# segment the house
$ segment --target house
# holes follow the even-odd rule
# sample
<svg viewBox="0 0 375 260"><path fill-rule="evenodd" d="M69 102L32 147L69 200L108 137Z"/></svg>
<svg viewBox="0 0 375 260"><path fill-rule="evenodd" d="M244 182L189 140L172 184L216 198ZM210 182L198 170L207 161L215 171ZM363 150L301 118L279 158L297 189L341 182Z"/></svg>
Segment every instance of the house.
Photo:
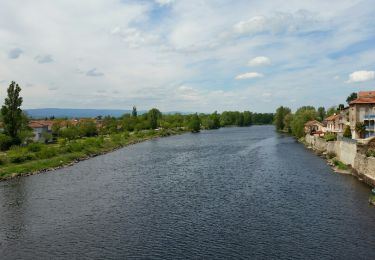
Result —
<svg viewBox="0 0 375 260"><path fill-rule="evenodd" d="M48 120L36 120L34 121L30 121L28 125L32 130L34 135L33 140L35 142L43 142L50 141L50 137L47 135L52 133L52 128L53 122ZM49 139L47 140L46 141L46 136Z"/></svg>
<svg viewBox="0 0 375 260"><path fill-rule="evenodd" d="M358 94L356 99L350 102L349 107L349 120L353 138L357 139L362 137L360 135L356 130L356 124L360 122L364 124L366 128L365 132L363 137L367 138L375 136L375 91L360 91Z"/></svg>
<svg viewBox="0 0 375 260"><path fill-rule="evenodd" d="M327 126L326 127L327 132L334 133L340 136L342 136L344 132L347 125L349 125L349 121L347 120L348 116L349 107L348 107L343 110L339 111L341 112L337 114L336 113L326 118L325 118L324 122L325 122Z"/></svg>
<svg viewBox="0 0 375 260"><path fill-rule="evenodd" d="M316 120L311 120L313 121L308 121L304 126L304 130L306 134L322 136L326 132L326 128L323 123L320 122Z"/></svg>

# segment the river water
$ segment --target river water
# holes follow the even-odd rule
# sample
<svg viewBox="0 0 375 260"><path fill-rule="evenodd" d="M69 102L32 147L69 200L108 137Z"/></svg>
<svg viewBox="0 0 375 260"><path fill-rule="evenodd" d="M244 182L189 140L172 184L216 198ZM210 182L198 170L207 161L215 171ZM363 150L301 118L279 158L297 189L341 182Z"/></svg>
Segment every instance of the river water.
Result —
<svg viewBox="0 0 375 260"><path fill-rule="evenodd" d="M0 183L0 259L243 259L375 259L375 208L368 205L370 188L352 177L333 173L327 163L289 137L277 134L272 126L255 126L247 128L229 128L157 139L138 144L49 173L15 179Z"/></svg>

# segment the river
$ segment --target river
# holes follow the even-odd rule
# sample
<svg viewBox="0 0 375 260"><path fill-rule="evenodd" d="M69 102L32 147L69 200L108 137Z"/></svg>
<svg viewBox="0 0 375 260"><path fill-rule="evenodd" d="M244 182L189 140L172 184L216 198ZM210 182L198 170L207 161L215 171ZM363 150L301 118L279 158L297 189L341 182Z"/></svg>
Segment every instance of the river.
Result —
<svg viewBox="0 0 375 260"><path fill-rule="evenodd" d="M290 137L275 133L273 126L255 126L243 128L229 128L157 139L134 145L84 161L70 167L43 174L0 182L0 259L270 259L373 259L375 255L375 208L367 204L371 189L351 176L334 173L322 158L317 156Z"/></svg>

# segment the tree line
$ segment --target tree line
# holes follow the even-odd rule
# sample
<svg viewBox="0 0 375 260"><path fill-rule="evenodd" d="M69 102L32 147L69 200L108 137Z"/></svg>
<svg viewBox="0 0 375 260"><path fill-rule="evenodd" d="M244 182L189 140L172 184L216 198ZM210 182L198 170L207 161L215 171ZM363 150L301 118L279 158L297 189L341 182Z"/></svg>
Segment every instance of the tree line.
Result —
<svg viewBox="0 0 375 260"><path fill-rule="evenodd" d="M204 113L186 114L177 113L173 114L164 114L156 108L152 108L146 113L139 115L135 106L134 106L131 113L125 114L120 117L107 116L103 117L81 119L76 122L70 120L51 117L53 123L51 133L43 133L44 140L57 140L61 138L68 140L73 140L84 137L91 137L101 135L106 135L123 132L136 132L144 130L157 129L173 129L180 128L194 132L198 132L202 129L217 129L221 127L236 126L242 127L259 124L272 124L274 119L274 113L255 113L248 111L241 112L237 111L225 111L221 113L215 112L208 114ZM1 110L1 118L2 130L0 133L0 146L1 150L6 150L11 146L31 143L34 135L29 125L30 118L23 112L21 108L23 101L22 97L20 96L21 88L18 84L12 81L7 90L7 96Z"/></svg>

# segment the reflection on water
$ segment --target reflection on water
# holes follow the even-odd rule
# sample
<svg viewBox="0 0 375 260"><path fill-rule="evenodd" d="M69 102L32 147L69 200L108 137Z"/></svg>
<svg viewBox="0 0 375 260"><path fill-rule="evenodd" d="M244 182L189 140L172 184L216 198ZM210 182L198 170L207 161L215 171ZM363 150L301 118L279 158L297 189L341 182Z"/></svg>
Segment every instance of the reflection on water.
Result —
<svg viewBox="0 0 375 260"><path fill-rule="evenodd" d="M351 177L333 173L324 160L316 156L289 137L276 134L271 126L256 126L248 128L231 128L159 139L131 146L106 155L97 157L70 167L45 174L16 179L0 183L0 259L121 259L125 258L172 259L198 258L203 259L293 258L306 259L326 258L351 259L371 259L375 253L375 209L367 204L370 188Z"/></svg>

